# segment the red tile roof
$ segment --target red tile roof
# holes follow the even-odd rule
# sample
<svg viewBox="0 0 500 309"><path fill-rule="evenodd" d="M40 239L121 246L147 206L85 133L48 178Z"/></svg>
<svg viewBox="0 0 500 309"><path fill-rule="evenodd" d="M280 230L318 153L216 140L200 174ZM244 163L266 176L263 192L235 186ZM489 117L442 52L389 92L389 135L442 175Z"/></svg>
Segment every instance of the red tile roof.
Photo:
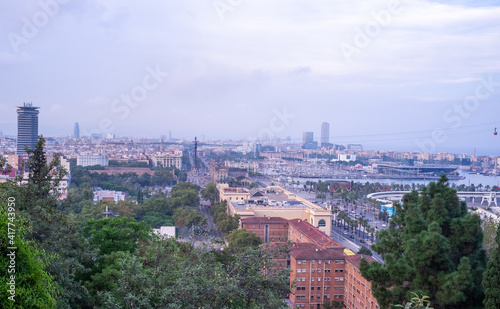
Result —
<svg viewBox="0 0 500 309"><path fill-rule="evenodd" d="M312 242L324 248L346 248L337 242L332 240L329 236L319 230L307 222L300 219L293 219L288 221L294 228L306 237Z"/></svg>
<svg viewBox="0 0 500 309"><path fill-rule="evenodd" d="M373 257L367 255L361 254L355 254L357 255L347 256L346 259L347 261L352 264L357 268L359 268L359 264L362 258L364 258L370 263L376 261Z"/></svg>
<svg viewBox="0 0 500 309"><path fill-rule="evenodd" d="M345 257L343 253L343 248L336 248L334 249L330 248L326 249L311 243L294 243L290 249L290 255L294 257L297 261L298 259L303 260L319 260L340 259L344 259Z"/></svg>

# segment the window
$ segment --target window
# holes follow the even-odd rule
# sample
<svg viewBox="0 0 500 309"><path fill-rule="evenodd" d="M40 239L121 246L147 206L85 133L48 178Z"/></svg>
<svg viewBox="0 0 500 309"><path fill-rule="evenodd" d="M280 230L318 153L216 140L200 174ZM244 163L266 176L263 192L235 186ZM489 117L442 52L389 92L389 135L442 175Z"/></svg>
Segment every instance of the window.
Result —
<svg viewBox="0 0 500 309"><path fill-rule="evenodd" d="M258 225L259 230L261 227L261 225Z"/></svg>
<svg viewBox="0 0 500 309"><path fill-rule="evenodd" d="M321 219L318 224L318 227L325 227L326 225L325 220Z"/></svg>

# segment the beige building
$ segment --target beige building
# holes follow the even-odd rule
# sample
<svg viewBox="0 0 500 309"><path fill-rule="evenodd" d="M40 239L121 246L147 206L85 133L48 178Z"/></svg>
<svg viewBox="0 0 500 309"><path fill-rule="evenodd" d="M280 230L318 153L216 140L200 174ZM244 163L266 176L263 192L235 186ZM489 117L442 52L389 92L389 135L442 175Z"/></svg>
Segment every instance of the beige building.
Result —
<svg viewBox="0 0 500 309"><path fill-rule="evenodd" d="M218 184L219 189L220 199L228 201L228 214L233 215L238 214L242 219L252 217L281 217L289 220L294 219L300 219L311 224L329 236L331 235L331 229L332 215L330 207L323 208L295 194L277 186L270 186L264 189L253 189L249 190L242 188L228 188Z"/></svg>
<svg viewBox="0 0 500 309"><path fill-rule="evenodd" d="M182 163L182 151L173 151L175 152L171 152L155 153L155 154L151 156L152 164L153 166L158 167L176 167L177 169L181 169Z"/></svg>

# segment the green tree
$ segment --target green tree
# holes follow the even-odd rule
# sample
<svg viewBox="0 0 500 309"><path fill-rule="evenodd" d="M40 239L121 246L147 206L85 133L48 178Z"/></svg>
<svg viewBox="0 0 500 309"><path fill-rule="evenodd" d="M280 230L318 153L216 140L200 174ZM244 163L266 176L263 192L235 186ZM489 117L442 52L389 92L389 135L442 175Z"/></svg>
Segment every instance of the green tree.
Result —
<svg viewBox="0 0 500 309"><path fill-rule="evenodd" d="M153 212L148 212L142 217L141 222L143 222L153 228L158 228L161 226L174 226L174 223L172 218L171 217L161 213L152 211Z"/></svg>
<svg viewBox="0 0 500 309"><path fill-rule="evenodd" d="M428 296L422 295L422 297L419 297L418 294L412 292L411 294L415 295L414 296L411 300L411 301L406 303L404 306L400 304L396 305L395 307L399 308L410 309L434 309L430 307L430 303L429 298Z"/></svg>
<svg viewBox="0 0 500 309"><path fill-rule="evenodd" d="M140 242L148 239L150 229L147 225L132 218L120 217L113 218L91 219L82 225L81 233L83 237L89 241L90 245L95 246L99 251L99 255L105 255L117 251L121 251L133 253L138 249Z"/></svg>
<svg viewBox="0 0 500 309"><path fill-rule="evenodd" d="M58 156L54 156L53 160L49 162L44 151L45 141L41 136L37 142L34 149L28 151L30 156L27 165L29 169L28 182L19 186L7 185L3 191L16 198L20 217L25 219L29 226L25 231L24 237L30 241L34 241L41 250L45 252L40 258L46 266L46 271L57 281L60 288L57 298L57 308L89 308L88 293L82 285L74 276L75 271L84 269L83 262L91 258L91 254L86 242L81 239L76 232L77 226L72 217L67 215L67 204L58 202L58 185L67 172L60 165Z"/></svg>
<svg viewBox="0 0 500 309"><path fill-rule="evenodd" d="M343 301L339 301L331 300L333 301L323 303L322 305L322 309L341 309L346 307Z"/></svg>
<svg viewBox="0 0 500 309"><path fill-rule="evenodd" d="M55 297L58 291L57 283L53 281L53 277L46 272L46 264L40 257L45 255L44 251L39 251L34 243L25 239L24 236L25 222L15 218L20 214L15 212L16 199L2 196L0 207L0 245L3 249L0 258L0 307L5 309L12 308L56 308L56 301ZM14 234L7 234L8 228L13 228ZM16 249L6 249L9 247L16 247ZM9 205L12 206L9 211Z"/></svg>
<svg viewBox="0 0 500 309"><path fill-rule="evenodd" d="M372 256L372 251L366 247L364 246L363 245L357 253L358 254L362 254L370 256Z"/></svg>
<svg viewBox="0 0 500 309"><path fill-rule="evenodd" d="M177 208L174 212L173 217L172 217L175 223L175 226L189 226L187 227L196 226L200 226L205 224L206 220L204 216L198 211L198 209L186 207Z"/></svg>
<svg viewBox="0 0 500 309"><path fill-rule="evenodd" d="M231 252L235 253L236 252L241 252L249 248L255 248L259 246L262 242L261 238L256 235L255 233L247 231L247 230L243 228L232 231L227 237L228 241L228 245L227 249Z"/></svg>
<svg viewBox="0 0 500 309"><path fill-rule="evenodd" d="M496 240L497 247L493 249L490 260L488 261L487 268L483 275L483 285L485 289L485 298L483 302L485 309L493 309L500 308L500 229L497 229Z"/></svg>
<svg viewBox="0 0 500 309"><path fill-rule="evenodd" d="M216 222L218 229L223 235L227 235L239 227L240 216L238 215L233 216L227 215L223 213L220 213L217 218Z"/></svg>
<svg viewBox="0 0 500 309"><path fill-rule="evenodd" d="M201 197L206 200L210 200L212 206L213 205L219 200L219 191L214 183L208 183L206 187L205 188L201 190Z"/></svg>
<svg viewBox="0 0 500 309"><path fill-rule="evenodd" d="M392 218L388 229L379 232L378 242L371 247L381 255L386 264L361 260L360 267L362 275L372 282L372 290L381 308L387 308L392 304L400 304L410 296L410 291L429 296L432 303L441 308L480 308L484 294L481 282L484 269L486 265L486 254L482 246L482 233L479 216L468 214L466 204L460 201L455 190L448 187L447 178L443 175L437 183L430 183L428 187L423 188L422 192L413 191L403 197L403 205L395 203L396 213Z"/></svg>
<svg viewBox="0 0 500 309"><path fill-rule="evenodd" d="M487 215L483 218L482 222L483 234L484 234L483 245L489 256L491 256L492 253L495 248L498 247L496 237L497 232L499 225L492 216Z"/></svg>

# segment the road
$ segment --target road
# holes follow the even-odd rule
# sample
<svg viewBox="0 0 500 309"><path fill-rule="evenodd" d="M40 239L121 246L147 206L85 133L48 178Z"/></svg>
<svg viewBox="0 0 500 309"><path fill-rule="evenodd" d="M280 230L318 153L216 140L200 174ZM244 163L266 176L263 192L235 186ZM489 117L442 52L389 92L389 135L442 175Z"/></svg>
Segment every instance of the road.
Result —
<svg viewBox="0 0 500 309"><path fill-rule="evenodd" d="M213 217L210 214L210 208L205 206L198 206L198 210L203 214L207 222L208 236L221 238L222 236L220 232L218 230L216 225L213 221Z"/></svg>

